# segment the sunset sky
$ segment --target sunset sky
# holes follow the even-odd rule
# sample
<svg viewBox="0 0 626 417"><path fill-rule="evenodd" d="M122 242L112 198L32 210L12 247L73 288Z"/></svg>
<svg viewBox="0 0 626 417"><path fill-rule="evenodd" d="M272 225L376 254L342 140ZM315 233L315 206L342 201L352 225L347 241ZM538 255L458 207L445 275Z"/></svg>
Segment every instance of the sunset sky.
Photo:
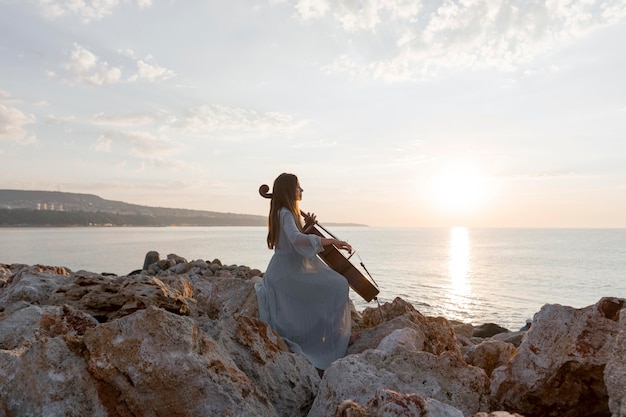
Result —
<svg viewBox="0 0 626 417"><path fill-rule="evenodd" d="M256 1L172 0L0 0L0 189L45 190L95 194L103 198L144 205L266 215L269 204L256 191L283 171L298 174L304 191L302 210L315 212L321 222L354 222L377 226L560 227L626 227L626 2L622 0L260 0Z"/></svg>

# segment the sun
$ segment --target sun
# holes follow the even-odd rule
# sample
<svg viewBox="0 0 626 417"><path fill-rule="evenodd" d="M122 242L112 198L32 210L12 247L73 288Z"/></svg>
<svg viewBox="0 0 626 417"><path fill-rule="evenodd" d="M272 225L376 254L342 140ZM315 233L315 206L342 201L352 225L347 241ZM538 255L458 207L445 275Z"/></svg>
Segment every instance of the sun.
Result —
<svg viewBox="0 0 626 417"><path fill-rule="evenodd" d="M487 178L481 171L474 166L467 163L457 162L453 162L444 167L432 178L430 187L429 196L438 208L447 212L461 214L473 212L481 207L485 204L487 195Z"/></svg>

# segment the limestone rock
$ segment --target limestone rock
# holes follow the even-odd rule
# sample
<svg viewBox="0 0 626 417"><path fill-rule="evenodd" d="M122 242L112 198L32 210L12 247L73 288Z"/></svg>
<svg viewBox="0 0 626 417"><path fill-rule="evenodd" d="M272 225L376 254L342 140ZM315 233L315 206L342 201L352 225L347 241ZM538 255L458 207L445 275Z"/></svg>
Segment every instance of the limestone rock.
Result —
<svg viewBox="0 0 626 417"><path fill-rule="evenodd" d="M604 298L594 305L580 309L553 304L544 306L535 316L533 324L511 361L493 372L491 386L493 404L492 408L517 412L524 415L571 417L608 415L608 392L603 380L604 368L613 354L616 337L619 331L618 318L619 311L624 307L626 299Z"/></svg>
<svg viewBox="0 0 626 417"><path fill-rule="evenodd" d="M386 350L372 349L337 360L325 371L319 392L312 407L309 417L322 417L332 415L343 401L349 400L363 406L376 397L377 393L386 389L405 394L418 394L425 398L431 398L456 408L464 415L470 415L477 412L487 410L489 399L489 379L483 370L466 364L456 352L445 351L438 355L429 352L412 350L412 346L420 345L408 341L411 334L419 338L419 332L395 332L390 335L388 340L381 341L381 346Z"/></svg>
<svg viewBox="0 0 626 417"><path fill-rule="evenodd" d="M110 415L100 399L97 385L88 370L80 350L80 343L70 336L63 335L50 338L43 336L38 337L30 343L13 350L0 350L0 404L4 403L6 417L33 416L62 416L79 417L83 416L106 417Z"/></svg>
<svg viewBox="0 0 626 417"><path fill-rule="evenodd" d="M489 338L497 334L509 332L509 330L505 328L494 323L486 323L479 326L476 326L473 333L473 337Z"/></svg>
<svg viewBox="0 0 626 417"><path fill-rule="evenodd" d="M491 340L489 339L479 344L461 348L464 361L467 363L484 369L488 376L491 376L493 370L500 366L507 364L516 350L512 344L496 340Z"/></svg>
<svg viewBox="0 0 626 417"><path fill-rule="evenodd" d="M430 398L426 398L416 393L408 394L399 393L388 389L384 389L376 392L373 398L369 400L364 407L351 400L344 400L337 408L332 417L398 417L402 416L421 417L463 417L463 413L457 409L453 407Z"/></svg>
<svg viewBox="0 0 626 417"><path fill-rule="evenodd" d="M19 301L24 301L31 304L42 305L48 304L49 295L71 279L70 271L60 267L50 267L37 265L33 266L20 265L11 268L11 274L5 286L0 293L0 306L4 306L4 308Z"/></svg>
<svg viewBox="0 0 626 417"><path fill-rule="evenodd" d="M614 347L605 369L604 374L604 381L606 385L609 398L608 405L613 417L622 417L626 416L626 318L626 310L621 310L621 314L619 322L619 333L615 339Z"/></svg>
<svg viewBox="0 0 626 417"><path fill-rule="evenodd" d="M42 265L0 264L0 417L52 415L75 416L198 416L221 415L390 417L394 416L473 417L581 417L626 416L626 324L624 299L604 298L594 305L582 309L553 305L543 306L528 332L510 332L496 325L481 326L482 334L471 325L423 315L402 298L361 312L350 308L354 331L362 334L343 357L331 365L321 378L305 357L290 352L285 341L259 319L254 284L262 279L262 272L245 266L225 265L220 261L191 260L171 254L142 270L121 277Z"/></svg>
<svg viewBox="0 0 626 417"><path fill-rule="evenodd" d="M175 315L154 307L145 310L99 326L88 331L84 338L90 372L99 384L99 391L107 394L104 401L111 413L120 413L116 410L125 410L130 415L158 415L183 416L223 415L223 410L228 410L232 415L273 416L278 414L268 399L236 365L222 346L200 331L192 319Z"/></svg>

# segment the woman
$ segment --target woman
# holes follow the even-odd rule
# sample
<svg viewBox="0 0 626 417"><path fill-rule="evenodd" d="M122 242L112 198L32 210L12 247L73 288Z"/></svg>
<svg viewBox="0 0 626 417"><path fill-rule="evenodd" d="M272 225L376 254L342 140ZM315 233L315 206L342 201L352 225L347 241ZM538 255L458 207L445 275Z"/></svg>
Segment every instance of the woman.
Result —
<svg viewBox="0 0 626 417"><path fill-rule="evenodd" d="M345 278L330 268L316 256L325 246L332 245L351 252L352 248L347 242L304 233L300 218L299 202L303 191L295 175L284 173L277 177L273 185L268 222L267 246L275 251L269 263L261 283L255 285L259 307L260 318L285 339L294 352L305 355L318 370L324 370L335 360L345 355L350 337L351 321L348 284ZM314 220L316 216L309 215Z"/></svg>

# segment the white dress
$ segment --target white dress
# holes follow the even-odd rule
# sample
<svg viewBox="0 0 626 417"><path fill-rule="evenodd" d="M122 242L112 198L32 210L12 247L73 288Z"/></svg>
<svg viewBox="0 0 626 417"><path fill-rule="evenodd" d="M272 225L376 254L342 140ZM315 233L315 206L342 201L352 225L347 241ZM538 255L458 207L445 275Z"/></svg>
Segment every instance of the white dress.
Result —
<svg viewBox="0 0 626 417"><path fill-rule="evenodd" d="M297 228L293 214L285 208L279 211L281 229L280 236L261 283L255 285L259 307L260 319L265 322L284 338L294 352L305 355L316 368L325 369L335 360L345 356L351 332L351 319L349 301L349 287L346 279L326 265L316 254L322 251L321 238L315 235L304 234Z"/></svg>

